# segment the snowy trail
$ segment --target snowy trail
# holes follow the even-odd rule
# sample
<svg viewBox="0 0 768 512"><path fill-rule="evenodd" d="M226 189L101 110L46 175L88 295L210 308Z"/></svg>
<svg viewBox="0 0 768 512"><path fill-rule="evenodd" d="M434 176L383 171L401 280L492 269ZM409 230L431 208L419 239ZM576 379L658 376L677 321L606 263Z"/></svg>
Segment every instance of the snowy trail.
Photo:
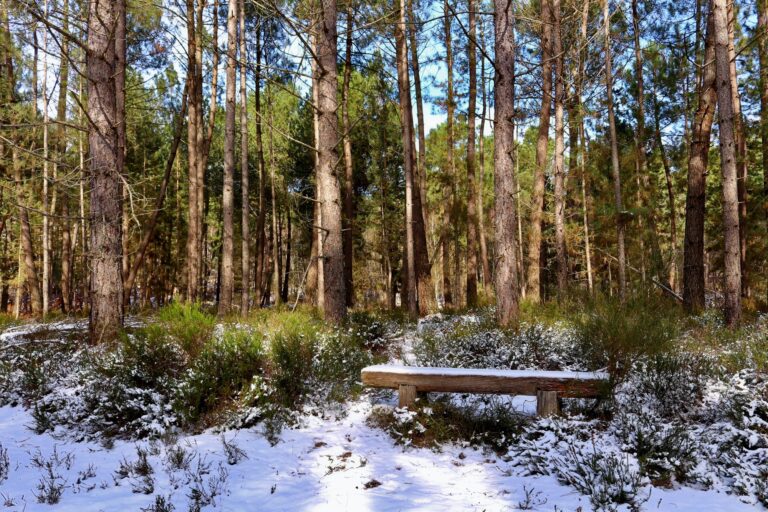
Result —
<svg viewBox="0 0 768 512"><path fill-rule="evenodd" d="M179 438L177 443L211 463L210 478L220 464L228 473L224 490L207 509L232 511L263 510L287 511L516 510L526 497L526 489L534 491L533 510L590 510L588 499L550 477L520 477L508 464L495 457L470 448L447 446L440 454L424 449L412 449L396 446L386 434L364 424L372 405L362 400L350 405L349 414L341 420L308 419L305 427L284 431L278 444L272 447L261 434L246 430L227 432L226 437L236 443L248 456L236 465L228 466L219 434L205 434ZM49 510L82 512L140 510L154 503L154 496L132 492L136 478L117 479L115 473L123 459L130 461L136 459L136 445L147 447L147 443L118 442L110 450L96 444L56 440L50 435L35 435L26 426L32 423L32 417L21 408L0 407L0 442L8 451L11 469L9 479L0 483L1 501L10 500L15 504L6 510ZM645 507L649 510L684 511L721 510L737 512L755 509L732 496L684 488L672 491L655 489ZM46 459L55 448L62 459L70 452L74 457L69 470L62 466L57 470L66 485L59 505L37 504L36 487L43 473L30 461L38 450ZM153 468L154 494L169 497L177 511L188 510L190 487L182 483L183 472L166 469L167 446L160 444L148 459ZM87 470L91 465L94 475L78 483L78 474ZM380 485L366 490L366 484L375 479Z"/></svg>

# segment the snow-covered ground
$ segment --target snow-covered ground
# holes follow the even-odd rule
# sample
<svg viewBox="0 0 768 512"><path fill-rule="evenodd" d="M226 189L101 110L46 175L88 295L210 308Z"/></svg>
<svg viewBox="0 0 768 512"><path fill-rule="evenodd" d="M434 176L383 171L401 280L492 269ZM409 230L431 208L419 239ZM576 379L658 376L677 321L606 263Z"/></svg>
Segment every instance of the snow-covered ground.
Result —
<svg viewBox="0 0 768 512"><path fill-rule="evenodd" d="M365 424L373 404L365 398L350 404L346 417L329 421L310 416L302 427L283 431L280 442L273 446L260 434L251 430L230 431L224 435L228 443L233 443L246 455L234 465L228 464L221 436L213 433L178 438L171 443L119 442L108 448L92 443L76 443L30 432L31 416L21 408L0 407L0 439L10 462L10 478L0 484L0 500L10 510L54 510L81 512L136 510L153 506L157 496L165 496L177 511L189 510L194 487L221 492L206 509L236 511L242 510L309 511L487 510L494 511L525 509L548 511L590 510L589 500L550 477L520 477L513 463L472 448L452 445L444 447L441 452L396 446L388 435ZM675 490L653 489L645 508L649 510L680 511L746 511L755 509L724 493L683 488ZM50 461L55 450L60 463L52 471L64 486L60 501L57 505L38 504L38 484L47 478L48 469L32 461ZM137 447L144 449L151 467L152 495L135 491L147 491L144 478L135 475L119 478L120 465L137 461ZM179 447L185 450L190 469L173 468L170 460ZM207 474L195 475L199 462L208 467Z"/></svg>
<svg viewBox="0 0 768 512"><path fill-rule="evenodd" d="M34 411L20 407L0 406L0 510L118 511L129 510L315 511L488 510L591 511L590 498L559 482L555 476L532 475L529 467L511 451L505 456L464 444L441 444L439 451L399 444L385 431L367 422L376 407L395 408L396 393L379 390L361 395L344 405L340 414L301 416L297 426L283 429L275 445L258 428L180 435L154 441L75 442L71 433L60 427L42 435L33 432ZM743 511L759 509L753 496L729 495L721 484L706 490L675 484L670 488L655 487L646 482L643 486L644 510L677 511ZM0 348L22 342L23 335L36 327L27 326L0 333ZM392 362L413 362L413 331L400 340L399 357L392 357ZM508 402L522 412L536 409L530 397L519 397ZM598 443L592 431L592 449L616 451L616 446ZM84 328L77 323L48 327L52 332ZM624 504L615 510L631 510ZM581 429L576 421L569 428Z"/></svg>

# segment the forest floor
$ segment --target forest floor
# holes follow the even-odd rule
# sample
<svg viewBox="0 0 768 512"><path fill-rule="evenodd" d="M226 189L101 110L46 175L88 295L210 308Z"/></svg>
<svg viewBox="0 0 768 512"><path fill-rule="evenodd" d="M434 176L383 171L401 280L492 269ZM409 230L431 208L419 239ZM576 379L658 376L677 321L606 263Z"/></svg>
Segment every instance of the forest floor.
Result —
<svg viewBox="0 0 768 512"><path fill-rule="evenodd" d="M520 510L561 511L592 510L737 511L761 508L761 479L768 474L768 418L763 419L765 400L748 403L756 421L700 420L686 429L687 435L665 429L676 422L626 434L627 425L648 420L641 414L620 421L586 417L575 409L564 419L535 419L531 399L485 399L463 396L439 397L414 413L397 409L394 391L364 390L345 402L322 408L307 405L276 435L266 435L262 427L210 429L194 434L177 430L152 440L109 438L81 434L74 425L56 426L40 433L38 404L10 399L7 391L0 412L0 504L8 510L116 511L121 510L183 511L188 510L351 510ZM455 439L431 431L447 427L429 419L450 406L473 411L507 409L515 412L513 441L500 442L498 437L478 443L473 434ZM439 316L390 338L389 361L428 365L430 357L462 357L456 346L437 350L429 341L448 325L453 332L478 322L473 315L451 321ZM8 347L31 342L27 335L42 326L28 324L0 333L0 354ZM712 402L744 390L726 391L710 381L702 393L702 403L721 410L724 404ZM743 445L741 451L702 440L721 439L726 431ZM702 441L694 451L670 455L671 445L692 441ZM62 331L77 332L84 328L83 323L57 325ZM77 402L78 390L73 386L64 392ZM764 380L761 388L748 387L747 394L764 393ZM717 458L738 458L718 468ZM577 363L560 360L556 366L579 367ZM48 343L58 327L47 325ZM666 463L673 476L659 477ZM490 330L481 337L497 345ZM508 422L509 416L490 417L491 421ZM558 339L558 344L569 344L567 337Z"/></svg>

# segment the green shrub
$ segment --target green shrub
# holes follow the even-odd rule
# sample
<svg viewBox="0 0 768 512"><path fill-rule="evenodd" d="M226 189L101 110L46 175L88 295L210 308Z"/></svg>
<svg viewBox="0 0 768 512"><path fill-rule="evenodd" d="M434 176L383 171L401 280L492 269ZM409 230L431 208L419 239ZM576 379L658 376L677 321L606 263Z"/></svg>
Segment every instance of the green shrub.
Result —
<svg viewBox="0 0 768 512"><path fill-rule="evenodd" d="M317 387L327 387L327 397L336 401L342 401L348 398L355 391L360 379L360 371L366 366L372 364L373 358L365 348L363 339L353 334L336 332L322 337L318 345L315 361L314 377L321 384Z"/></svg>
<svg viewBox="0 0 768 512"><path fill-rule="evenodd" d="M622 378L633 361L644 355L650 356L671 351L673 342L679 333L681 324L677 306L665 299L636 296L628 299L623 303L616 299L598 298L585 305L583 312L574 319L575 326L582 354L592 367L607 367L615 378Z"/></svg>
<svg viewBox="0 0 768 512"><path fill-rule="evenodd" d="M249 385L255 375L262 374L265 357L262 334L246 329L230 328L225 330L221 336L208 343L202 350L182 379L176 401L176 407L186 422L195 423L205 414L231 402L241 391Z"/></svg>
<svg viewBox="0 0 768 512"><path fill-rule="evenodd" d="M183 348L185 352L193 358L197 356L206 343L211 339L216 323L216 318L202 310L198 304L182 303L173 302L159 310L155 323L150 324L146 328L162 330Z"/></svg>
<svg viewBox="0 0 768 512"><path fill-rule="evenodd" d="M176 380L186 367L187 359L181 348L156 329L140 329L131 335L124 335L116 346L94 354L83 376L85 383L83 395L89 430L103 433L109 436L140 437L162 434L165 428L176 421L170 406L170 398Z"/></svg>
<svg viewBox="0 0 768 512"><path fill-rule="evenodd" d="M281 405L289 407L299 402L310 389L310 379L312 375L314 358L317 350L317 334L313 332L304 332L297 323L292 322L283 329L272 334L270 342L270 351L271 371L270 380L276 389Z"/></svg>

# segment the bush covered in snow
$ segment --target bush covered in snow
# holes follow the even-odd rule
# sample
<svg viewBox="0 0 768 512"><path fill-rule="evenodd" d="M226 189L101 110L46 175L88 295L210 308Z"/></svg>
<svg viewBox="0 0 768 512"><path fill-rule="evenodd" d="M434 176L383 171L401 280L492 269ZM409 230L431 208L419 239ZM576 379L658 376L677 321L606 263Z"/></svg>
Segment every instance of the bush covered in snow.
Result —
<svg viewBox="0 0 768 512"><path fill-rule="evenodd" d="M61 429L81 438L101 436L132 438L157 437L175 429L194 429L223 425L244 426L270 419L272 432L306 405L346 399L358 382L360 369L372 360L365 339L356 330L330 329L307 313L281 313L266 317L262 312L246 324L213 326L211 317L196 307L172 305L144 325L129 331L111 346L90 347L67 339L41 342L39 333L0 352L0 404L26 403L33 412L37 432Z"/></svg>
<svg viewBox="0 0 768 512"><path fill-rule="evenodd" d="M633 300L624 305L603 300L570 314L565 322L522 324L517 333L498 329L482 315L429 317L421 322L412 343L416 364L428 366L557 370L595 370L606 366L613 374L611 395L594 407L581 407L585 401L565 401L565 411L571 414L561 418L519 420L505 433L510 459L526 474L551 474L589 496L595 510L612 510L622 503L636 510L648 497L651 485L670 487L682 485L722 490L742 496L743 501L768 503L768 379L765 355L768 351L768 322L763 318L734 334L705 318L684 319L665 301ZM437 403L421 402L413 413L377 413L375 423L386 429L399 443L423 445L425 440L473 441L479 438L460 427L483 410L481 398L465 401L455 395L438 395ZM501 437L498 431L485 442L493 448ZM504 414L499 414L499 424L504 425ZM446 402L452 410L446 415Z"/></svg>

